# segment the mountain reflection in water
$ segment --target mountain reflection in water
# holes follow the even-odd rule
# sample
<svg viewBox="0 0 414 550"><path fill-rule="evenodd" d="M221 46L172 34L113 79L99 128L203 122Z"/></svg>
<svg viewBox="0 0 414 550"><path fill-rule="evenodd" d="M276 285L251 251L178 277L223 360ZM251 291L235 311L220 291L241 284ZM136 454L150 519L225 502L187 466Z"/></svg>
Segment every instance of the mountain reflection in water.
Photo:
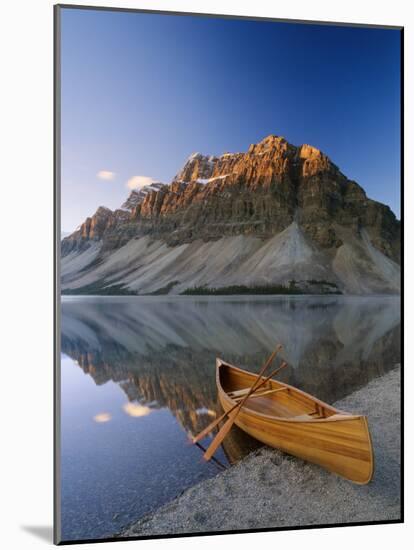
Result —
<svg viewBox="0 0 414 550"><path fill-rule="evenodd" d="M285 296L281 297L126 297L65 297L62 302L61 343L62 353L71 358L93 381L96 387L113 381L125 399L123 412L141 423L154 422L151 412L170 411L183 433L194 434L210 423L220 410L215 383L215 358L219 357L248 370L257 372L277 343L284 345L281 356L290 366L280 374L280 379L306 391L327 402L332 403L390 369L400 361L400 302L398 297ZM112 517L99 527L85 524L79 532L79 512L72 500L79 497L68 490L64 502L71 511L67 513L67 524L73 523L73 528L66 527L67 539L107 536L121 526ZM218 461L234 462L258 445L238 429L233 429L225 441ZM175 496L177 489L196 482L196 476L214 476L213 466L209 465L210 470L203 470L191 479L174 482L161 496L151 492L152 502L141 503L139 513L143 513ZM95 420L102 427L111 425L112 417L108 411L96 411ZM62 471L62 479L69 483L77 474L74 460L63 461L62 468L73 468L70 475ZM75 407L77 403L70 403L62 385L62 411ZM65 427L71 424L62 424L63 446L65 450ZM125 506L137 498L131 493ZM85 518L91 513L85 504ZM163 415L158 414L158 422L163 422ZM72 445L79 445L74 435ZM182 444L182 454L189 453Z"/></svg>
<svg viewBox="0 0 414 550"><path fill-rule="evenodd" d="M168 407L175 415L185 430L193 433L201 428L200 417L213 416L217 408L215 380L215 358L220 357L248 370L257 371L278 342L284 346L281 356L291 366L279 378L331 403L387 371L400 361L400 323L399 300L393 297L367 298L317 297L218 300L214 299L128 298L69 299L62 304L62 352L76 360L81 368L99 385L111 380L118 383L130 400L154 407Z"/></svg>

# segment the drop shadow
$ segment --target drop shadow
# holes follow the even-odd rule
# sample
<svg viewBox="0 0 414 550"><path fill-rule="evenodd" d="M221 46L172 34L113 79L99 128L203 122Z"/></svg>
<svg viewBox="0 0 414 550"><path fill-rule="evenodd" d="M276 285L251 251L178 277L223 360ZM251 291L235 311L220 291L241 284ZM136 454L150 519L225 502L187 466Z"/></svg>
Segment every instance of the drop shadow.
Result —
<svg viewBox="0 0 414 550"><path fill-rule="evenodd" d="M35 536L40 539L53 544L53 526L28 526L24 525L26 526L21 526L21 529Z"/></svg>

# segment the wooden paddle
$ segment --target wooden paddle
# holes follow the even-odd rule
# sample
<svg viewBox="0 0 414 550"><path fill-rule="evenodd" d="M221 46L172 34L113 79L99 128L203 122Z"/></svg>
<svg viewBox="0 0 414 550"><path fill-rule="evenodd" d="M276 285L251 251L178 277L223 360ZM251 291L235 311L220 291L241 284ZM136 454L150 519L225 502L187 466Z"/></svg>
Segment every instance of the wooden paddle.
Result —
<svg viewBox="0 0 414 550"><path fill-rule="evenodd" d="M193 444L198 442L205 437L227 416L237 407L240 405L240 401L237 403L227 411L224 412L219 418L215 420L205 428L205 429L192 439ZM253 392L250 393L249 397L252 395L268 382L270 378L276 375L278 371L279 371L287 365L284 362L281 366L273 370L269 376L264 379L254 388Z"/></svg>
<svg viewBox="0 0 414 550"><path fill-rule="evenodd" d="M262 392L257 393L259 386L249 397L250 399L255 398L261 397L272 394L282 391L286 391L287 389L286 387L269 389ZM234 399L239 402L242 398L242 396L238 397ZM313 414L315 413L310 413Z"/></svg>
<svg viewBox="0 0 414 550"><path fill-rule="evenodd" d="M208 435L217 425L237 407L240 405L240 401L237 403L227 411L222 414L219 418L215 420L205 428L205 429L192 439L192 443L198 443L202 439ZM282 365L271 372L271 374L260 382L254 390L249 397L257 394L255 392L257 391L269 381L269 379L276 375L278 371L279 371L287 365L284 362Z"/></svg>
<svg viewBox="0 0 414 550"><path fill-rule="evenodd" d="M266 383L276 372L287 366L288 365L284 362L276 371L275 373L271 373L264 381L255 388L252 387L248 394L228 412L228 419L216 435L207 450L203 455L206 460L210 460L230 430L233 424L236 417L240 411L240 410L249 397L260 387Z"/></svg>
<svg viewBox="0 0 414 550"><path fill-rule="evenodd" d="M229 415L232 410L236 407L236 404L233 408L226 412L217 419L210 424L208 426L192 439L192 443L197 443L209 434L225 417ZM279 344L269 357L257 376L251 388L252 390L257 383L261 378L266 370L270 365L276 356L283 347Z"/></svg>

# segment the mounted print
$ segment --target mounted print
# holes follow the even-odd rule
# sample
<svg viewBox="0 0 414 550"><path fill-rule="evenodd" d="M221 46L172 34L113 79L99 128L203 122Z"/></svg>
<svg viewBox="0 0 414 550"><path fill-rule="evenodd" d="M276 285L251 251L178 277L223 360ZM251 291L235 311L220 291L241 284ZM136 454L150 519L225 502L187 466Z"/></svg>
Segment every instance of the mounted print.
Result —
<svg viewBox="0 0 414 550"><path fill-rule="evenodd" d="M55 543L70 543L397 522L403 521L401 478L401 340L402 28L58 5L55 9L56 320L55 419Z"/></svg>

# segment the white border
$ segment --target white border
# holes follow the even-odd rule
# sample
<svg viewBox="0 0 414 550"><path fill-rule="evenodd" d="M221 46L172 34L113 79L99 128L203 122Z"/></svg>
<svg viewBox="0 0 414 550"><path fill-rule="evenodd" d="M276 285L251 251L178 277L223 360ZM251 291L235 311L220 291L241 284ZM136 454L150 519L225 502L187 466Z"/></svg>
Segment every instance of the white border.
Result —
<svg viewBox="0 0 414 550"><path fill-rule="evenodd" d="M2 267L1 271L2 307L1 402L2 436L0 495L2 507L2 546L9 549L31 548L48 543L24 529L31 526L50 527L52 523L52 457L53 281L52 277L53 177L53 63L52 0L21 0L5 2L2 7L0 37L2 57L1 112L2 141L1 202ZM414 177L411 158L413 147L413 111L410 100L414 96L413 67L414 23L409 2L402 0L367 2L352 0L344 2L298 0L291 2L228 0L90 1L84 4L150 9L213 13L405 26L406 88L406 166L405 185L406 207L406 281L413 281L414 272L409 243L414 236L414 217L410 215L410 205L414 204ZM359 547L368 543L378 549L388 549L396 544L405 547L404 540L412 530L412 478L410 464L413 459L411 442L406 436L406 525L371 526L182 539L113 543L108 549L137 545L141 548L191 548L195 542L200 549L213 546L220 548L260 544L264 549L288 544L290 548L347 549L352 545ZM410 341L414 300L408 283L406 291L406 333ZM405 376L407 389L412 387L411 350L407 349ZM406 426L413 426L412 412L406 410Z"/></svg>

